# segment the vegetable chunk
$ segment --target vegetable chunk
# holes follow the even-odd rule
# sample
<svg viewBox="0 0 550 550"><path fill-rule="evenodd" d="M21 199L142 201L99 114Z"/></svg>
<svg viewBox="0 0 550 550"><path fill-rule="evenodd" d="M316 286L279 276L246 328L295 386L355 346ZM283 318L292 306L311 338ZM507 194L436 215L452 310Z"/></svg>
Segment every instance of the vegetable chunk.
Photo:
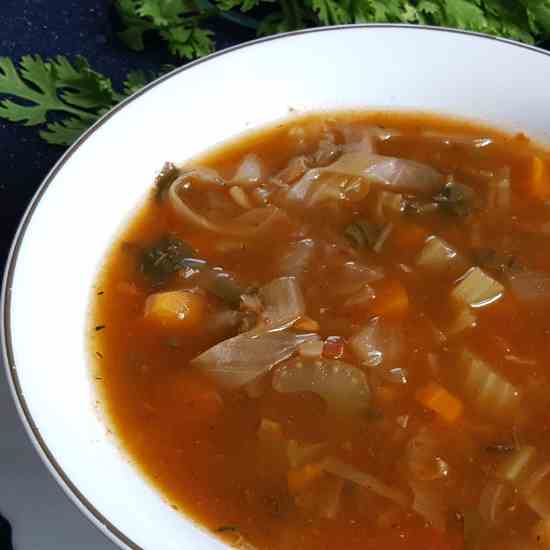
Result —
<svg viewBox="0 0 550 550"><path fill-rule="evenodd" d="M206 299L200 294L188 291L180 290L157 293L149 296L146 301L145 308L145 317L150 320L166 325L178 326L182 328L191 328L196 327L205 319L206 311Z"/></svg>

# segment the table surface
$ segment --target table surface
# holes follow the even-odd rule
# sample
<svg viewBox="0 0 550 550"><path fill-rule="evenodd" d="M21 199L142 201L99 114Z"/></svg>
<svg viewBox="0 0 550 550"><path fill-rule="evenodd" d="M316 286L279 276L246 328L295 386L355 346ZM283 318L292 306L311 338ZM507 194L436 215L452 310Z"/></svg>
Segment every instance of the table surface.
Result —
<svg viewBox="0 0 550 550"><path fill-rule="evenodd" d="M165 63L178 64L178 60L171 57L160 43L153 41L145 52L130 52L116 37L117 19L109 0L0 0L0 56L7 56L15 60L26 54L39 54L44 57L56 55L84 55L95 69L109 76L118 85L130 69L156 70ZM0 471L0 514L6 517L12 525L15 550L113 550L115 546L82 515L57 484L37 455L24 430L15 410L0 359ZM0 274L3 270L14 233L28 202L47 173L63 153L65 148L48 144L40 139L36 128L29 128L0 121L0 159L2 167L0 182ZM253 37L249 32L229 26L217 25L217 46L224 47Z"/></svg>

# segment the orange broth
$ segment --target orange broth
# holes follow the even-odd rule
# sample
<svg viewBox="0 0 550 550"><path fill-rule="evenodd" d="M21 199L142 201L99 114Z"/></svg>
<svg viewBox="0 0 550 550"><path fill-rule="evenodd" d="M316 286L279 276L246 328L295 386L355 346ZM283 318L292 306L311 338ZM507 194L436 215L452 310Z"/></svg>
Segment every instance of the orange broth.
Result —
<svg viewBox="0 0 550 550"><path fill-rule="evenodd" d="M546 548L533 533L550 515L550 504L533 505L533 475L550 460L550 299L550 172L549 155L521 134L510 136L491 129L424 114L360 113L311 114L237 140L191 162L190 166L211 167L228 183L247 154L254 153L262 165L261 182L241 186L252 210L274 204L284 215L265 230L239 237L198 228L181 217L164 194L153 194L112 247L94 289L90 345L99 392L113 429L132 459L172 505L233 544L265 549L457 550L464 548ZM195 256L230 273L244 293L257 299L257 290L277 278L290 275L299 284L305 304L305 332L318 334L317 361L339 361L361 371L369 390L368 407L349 414L334 414L321 395L311 391L279 392L272 385L278 370L295 365L303 347L247 384L229 388L191 361L219 342L253 328L263 314L221 297L185 266L157 278L143 271L144 254L167 236L186 242ZM458 182L474 193L464 202L399 192L357 180L348 193L350 178L328 185L325 197L289 202L286 193L303 178L273 181L293 158L302 156L309 170L329 166L353 150L363 153L367 135L379 155L418 161L439 171L447 185ZM220 224L247 212L228 192L233 185L201 187L199 176L180 194L195 211ZM469 271L476 268L504 288L484 304L468 305L450 296ZM158 316L148 296L181 290L200 295L196 318ZM351 344L354 336L367 326L388 327L390 338L399 338L397 352L386 341L370 363ZM374 477L403 496L402 503L336 474L323 464L328 457ZM436 236L462 258L459 266L418 265L422 249ZM290 440L304 446L322 443L322 452L309 463L293 468L287 457ZM308 239L316 251L305 267L286 272L289 250ZM506 474L506 465L531 446L535 457L520 475ZM353 240L358 221L367 220L377 243ZM462 353L466 348L490 369L478 379ZM541 296L526 296L515 286L532 275ZM364 283L345 269L372 269ZM420 501L425 494L436 512L425 512ZM455 327L459 314L471 315L465 327ZM283 330L300 332L299 322Z"/></svg>

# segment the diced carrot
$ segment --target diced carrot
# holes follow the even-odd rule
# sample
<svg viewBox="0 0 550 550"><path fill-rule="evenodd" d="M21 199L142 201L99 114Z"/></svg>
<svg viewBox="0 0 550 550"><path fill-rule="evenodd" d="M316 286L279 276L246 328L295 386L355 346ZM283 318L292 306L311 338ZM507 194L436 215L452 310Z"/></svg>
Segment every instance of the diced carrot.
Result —
<svg viewBox="0 0 550 550"><path fill-rule="evenodd" d="M289 492L293 495L301 492L324 474L324 461L307 464L301 468L288 470L287 478Z"/></svg>
<svg viewBox="0 0 550 550"><path fill-rule="evenodd" d="M428 232L424 228L412 223L406 223L402 224L396 224L393 230L390 238L392 243L393 244L401 249L420 249L428 236Z"/></svg>
<svg viewBox="0 0 550 550"><path fill-rule="evenodd" d="M317 332L321 329L319 323L315 320L307 316L303 316L293 325L296 330L311 332Z"/></svg>
<svg viewBox="0 0 550 550"><path fill-rule="evenodd" d="M531 159L529 162L526 185L528 195L534 198L542 200L546 200L550 199L550 175L544 160L535 155Z"/></svg>
<svg viewBox="0 0 550 550"><path fill-rule="evenodd" d="M158 293L149 296L146 301L145 308L145 317L161 324L189 328L198 326L205 315L206 311L206 298L202 295L188 291L180 290L182 291L170 291Z"/></svg>
<svg viewBox="0 0 550 550"><path fill-rule="evenodd" d="M462 415L463 409L463 405L461 401L450 393L444 387L439 384L431 381L428 385L420 389L416 393L416 399L425 407L434 411L446 421L450 423L454 422Z"/></svg>
<svg viewBox="0 0 550 550"><path fill-rule="evenodd" d="M373 316L381 316L393 319L401 319L405 317L408 312L409 306L408 294L401 282L395 279L383 279L383 280L372 284L375 294L374 298L366 303L366 308Z"/></svg>

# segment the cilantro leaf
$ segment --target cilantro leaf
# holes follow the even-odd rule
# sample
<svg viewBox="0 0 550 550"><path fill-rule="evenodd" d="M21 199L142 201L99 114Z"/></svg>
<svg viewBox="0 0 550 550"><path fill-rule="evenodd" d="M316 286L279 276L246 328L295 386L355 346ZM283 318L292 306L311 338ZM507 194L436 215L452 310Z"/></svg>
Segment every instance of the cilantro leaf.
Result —
<svg viewBox="0 0 550 550"><path fill-rule="evenodd" d="M206 7L200 8L201 3L190 0L116 0L116 7L125 29L118 35L125 44L135 50L144 50L144 35L147 31L154 30L167 44L169 51L177 57L190 59L206 55L214 50L213 33L209 30L200 27L199 23L210 16L214 11L208 2Z"/></svg>
<svg viewBox="0 0 550 550"><path fill-rule="evenodd" d="M275 0L217 0L216 4L218 8L224 11L228 11L237 7L243 12L247 12L260 5L264 1L275 3Z"/></svg>
<svg viewBox="0 0 550 550"><path fill-rule="evenodd" d="M205 56L214 51L213 32L209 30L202 29L198 27L188 27L181 25L167 28L160 33L163 38L167 41L170 52L178 57L191 59L197 57Z"/></svg>
<svg viewBox="0 0 550 550"><path fill-rule="evenodd" d="M216 18L223 18L233 24L256 30L259 36L324 25L371 22L394 22L435 25L477 31L530 43L537 43L550 39L550 0L268 0L114 0L123 28L118 37L132 50L144 50L146 33L154 32L164 41L172 55L182 59L190 59L211 53L214 49L214 33L205 25ZM121 91L117 91L108 77L93 70L84 58L76 57L73 62L62 56L44 60L37 55L21 57L18 69L10 58L0 57L0 118L29 126L45 125L40 134L48 143L69 144L101 115L125 97L137 91L156 75L135 71L128 74ZM48 118L55 112L54 121Z"/></svg>
<svg viewBox="0 0 550 550"><path fill-rule="evenodd" d="M189 59L210 53L214 49L213 33L201 25L208 20L221 17L241 26L256 29L260 36L315 26L371 22L393 22L426 24L478 31L531 43L550 38L550 0L309 0L117 0L117 5L126 28L121 37L135 47L143 48L143 33L152 29L166 42L169 49L177 57Z"/></svg>
<svg viewBox="0 0 550 550"><path fill-rule="evenodd" d="M50 144L67 145L71 143L98 118L125 97L136 91L155 76L141 72L129 73L124 84L123 92L116 92L109 78L93 70L83 57L76 57L73 64L63 55L44 60L39 56L23 56L17 68L11 59L4 57L0 58L0 118L13 122L18 122L28 126L45 125L45 129L40 132L40 136ZM53 121L48 120L52 112L56 115Z"/></svg>
<svg viewBox="0 0 550 550"><path fill-rule="evenodd" d="M39 135L46 141L51 144L58 145L69 145L75 141L85 130L95 122L96 117L90 114L89 117L75 118L68 117L61 122L51 122L46 125L46 129L39 132Z"/></svg>
<svg viewBox="0 0 550 550"><path fill-rule="evenodd" d="M340 2L336 0L312 0L312 7L321 22L326 25L336 25L350 23L352 22L350 10L345 7L344 2Z"/></svg>
<svg viewBox="0 0 550 550"><path fill-rule="evenodd" d="M144 35L146 32L154 29L153 23L142 18L138 10L139 6L135 0L116 0L116 8L125 29L117 34L126 46L135 51L143 51L145 47L144 42Z"/></svg>

